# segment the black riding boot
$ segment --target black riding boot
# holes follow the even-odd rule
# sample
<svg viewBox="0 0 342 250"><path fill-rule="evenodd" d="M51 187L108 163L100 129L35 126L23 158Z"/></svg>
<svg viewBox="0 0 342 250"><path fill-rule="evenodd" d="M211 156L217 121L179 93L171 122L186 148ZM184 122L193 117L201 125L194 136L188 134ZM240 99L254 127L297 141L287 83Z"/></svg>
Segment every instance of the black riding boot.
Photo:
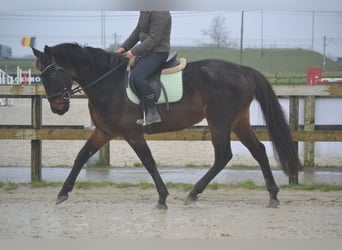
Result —
<svg viewBox="0 0 342 250"><path fill-rule="evenodd" d="M145 120L144 122L144 119L138 119L137 122L138 125L148 125L161 122L161 118L156 105L155 102L155 98L154 94L151 94L146 97L144 101L145 113L145 117L144 115Z"/></svg>

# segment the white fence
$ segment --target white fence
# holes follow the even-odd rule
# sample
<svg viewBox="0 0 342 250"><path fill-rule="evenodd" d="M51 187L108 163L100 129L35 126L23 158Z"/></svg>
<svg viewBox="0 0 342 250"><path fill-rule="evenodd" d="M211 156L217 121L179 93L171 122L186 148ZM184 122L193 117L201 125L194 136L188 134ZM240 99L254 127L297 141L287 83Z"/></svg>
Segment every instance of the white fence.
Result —
<svg viewBox="0 0 342 250"><path fill-rule="evenodd" d="M31 73L31 69L25 70L27 71L22 70L18 65L17 68L17 76L15 77L8 74L4 71L5 70L0 69L0 84L4 84L8 85L19 84L30 85L32 80ZM14 104L13 98L0 98L0 106L13 106Z"/></svg>
<svg viewBox="0 0 342 250"><path fill-rule="evenodd" d="M13 76L8 75L6 72L1 69L0 70L0 84L14 84L14 80ZM13 106L13 99L11 98L0 98L0 106Z"/></svg>
<svg viewBox="0 0 342 250"><path fill-rule="evenodd" d="M14 80L13 76L8 75L6 72L1 69L0 70L0 84L13 84Z"/></svg>

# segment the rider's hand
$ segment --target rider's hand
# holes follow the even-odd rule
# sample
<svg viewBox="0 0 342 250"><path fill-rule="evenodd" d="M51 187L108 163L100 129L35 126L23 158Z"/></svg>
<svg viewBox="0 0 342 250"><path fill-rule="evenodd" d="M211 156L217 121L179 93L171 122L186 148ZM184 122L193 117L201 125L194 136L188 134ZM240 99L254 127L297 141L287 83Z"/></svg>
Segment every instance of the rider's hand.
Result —
<svg viewBox="0 0 342 250"><path fill-rule="evenodd" d="M125 50L125 49L121 47L117 49L116 52L116 53L120 53L120 54L126 51Z"/></svg>
<svg viewBox="0 0 342 250"><path fill-rule="evenodd" d="M126 54L127 58L131 58L134 57L134 56L131 50L129 50L129 52L128 50Z"/></svg>

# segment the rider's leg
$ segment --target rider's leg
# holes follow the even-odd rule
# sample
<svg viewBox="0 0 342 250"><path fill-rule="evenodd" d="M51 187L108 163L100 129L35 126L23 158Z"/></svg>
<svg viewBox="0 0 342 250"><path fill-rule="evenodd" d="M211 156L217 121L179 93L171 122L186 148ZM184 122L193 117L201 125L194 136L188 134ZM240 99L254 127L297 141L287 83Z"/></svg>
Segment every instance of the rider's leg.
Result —
<svg viewBox="0 0 342 250"><path fill-rule="evenodd" d="M137 64L134 66L133 75L133 81L138 92L139 96L143 103L144 107L146 111L146 116L145 118L146 124L150 124L160 122L161 119L156 106L156 98L152 90L148 85L148 78L155 72L160 69L160 66L164 63L168 56L168 52L149 52L138 60ZM139 124L144 124L143 120L140 119L136 122Z"/></svg>

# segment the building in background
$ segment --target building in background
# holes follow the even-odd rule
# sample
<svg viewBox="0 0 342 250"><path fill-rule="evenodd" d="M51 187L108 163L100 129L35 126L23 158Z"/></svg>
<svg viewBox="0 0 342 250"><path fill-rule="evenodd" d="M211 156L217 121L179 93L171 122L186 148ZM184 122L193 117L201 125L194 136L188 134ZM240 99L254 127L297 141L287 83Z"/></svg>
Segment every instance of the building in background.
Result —
<svg viewBox="0 0 342 250"><path fill-rule="evenodd" d="M8 59L12 58L12 51L11 47L8 47L10 46L0 44L0 59Z"/></svg>

